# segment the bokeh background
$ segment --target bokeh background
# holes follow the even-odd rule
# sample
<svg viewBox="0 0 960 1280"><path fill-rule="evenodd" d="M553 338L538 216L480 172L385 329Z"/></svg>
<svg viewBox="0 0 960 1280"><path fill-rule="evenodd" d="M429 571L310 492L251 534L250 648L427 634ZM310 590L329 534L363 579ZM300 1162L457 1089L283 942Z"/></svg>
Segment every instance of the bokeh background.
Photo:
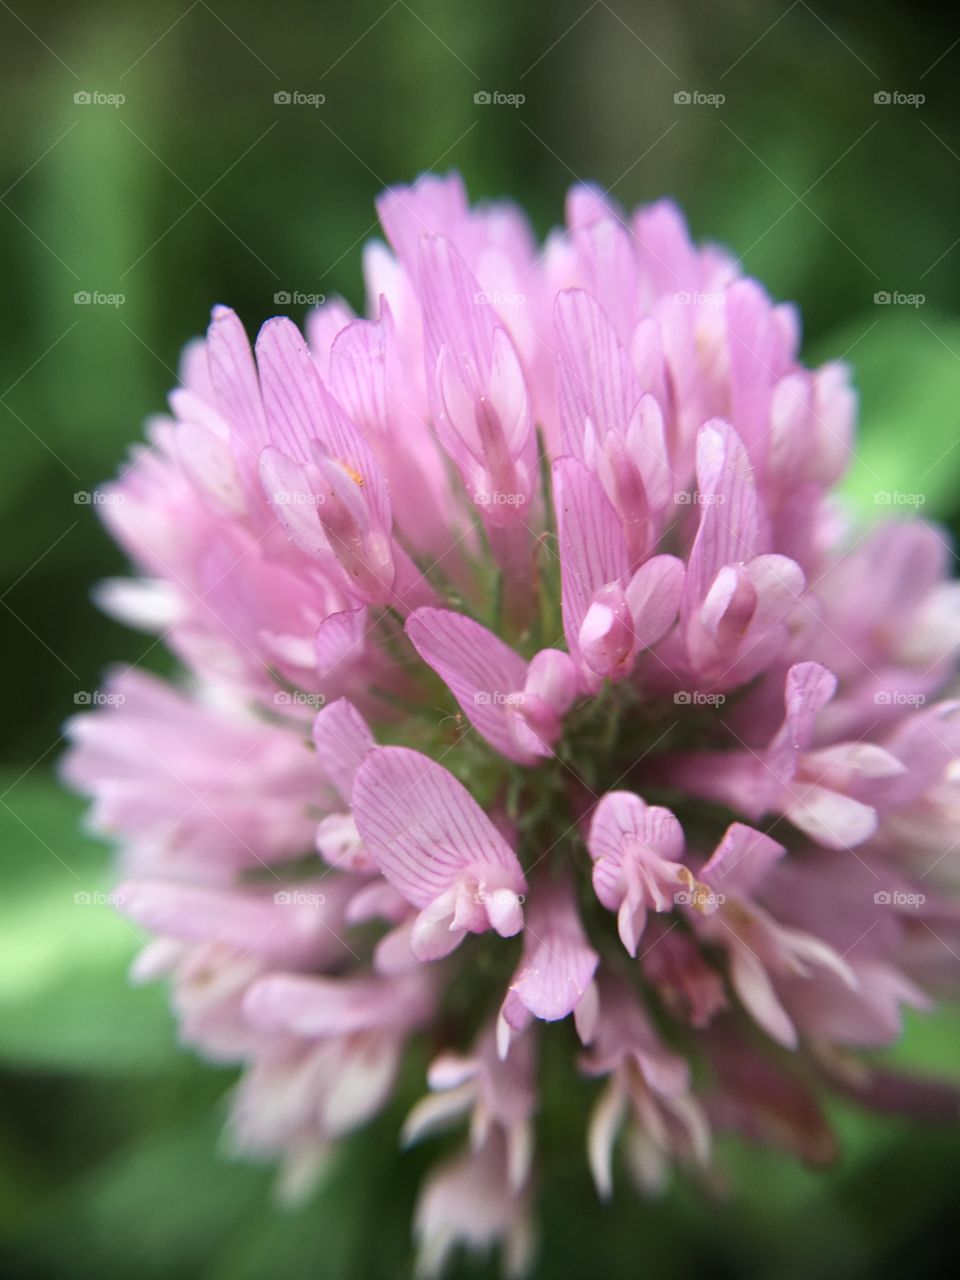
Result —
<svg viewBox="0 0 960 1280"><path fill-rule="evenodd" d="M869 517L884 492L958 529L960 466L960 24L954 3L844 5L817 0L454 2L450 0L278 0L172 0L123 4L1 0L0 354L3 767L0 802L0 1273L5 1277L202 1277L206 1280L361 1280L410 1274L408 1219L422 1157L395 1153L395 1114L351 1144L324 1193L296 1214L272 1208L269 1171L234 1165L217 1147L227 1073L199 1066L177 1048L161 991L128 989L124 975L138 938L97 896L109 887L108 852L79 833L81 806L55 783L62 722L110 659L163 668L163 651L95 614L90 585L123 568L84 495L115 470L146 417L162 408L184 341L204 328L211 303L230 302L255 332L282 293L342 295L361 306L360 247L374 232L372 199L383 186L429 170L461 169L475 198L517 197L542 233L561 217L564 190L576 179L594 179L628 205L670 193L685 205L695 235L726 242L775 295L800 302L808 360L846 356L861 387L863 430L848 497ZM838 1277L933 1275L958 1257L955 1204L960 1162L956 1130L931 1132L838 1109L846 1151L835 1169L816 1175L763 1153L724 1148L729 1198L709 1204L681 1187L653 1206L622 1192L608 1211L596 1207L579 1152L557 1140L542 1198L546 1230L538 1275ZM957 1015L947 1009L934 1020L913 1020L894 1057L928 1073L960 1077ZM516 106L474 101L482 91L524 96ZM275 101L282 94L325 95L321 107Z"/></svg>

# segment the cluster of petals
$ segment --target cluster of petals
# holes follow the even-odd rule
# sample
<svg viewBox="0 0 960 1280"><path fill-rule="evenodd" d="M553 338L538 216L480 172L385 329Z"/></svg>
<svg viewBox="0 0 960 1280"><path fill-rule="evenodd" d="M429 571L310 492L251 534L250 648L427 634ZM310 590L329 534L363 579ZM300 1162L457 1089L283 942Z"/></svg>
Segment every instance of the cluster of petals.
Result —
<svg viewBox="0 0 960 1280"><path fill-rule="evenodd" d="M532 1253L542 1046L549 1035L568 1047L571 1080L582 1081L584 1150L601 1196L624 1171L649 1193L678 1165L694 1174L710 1164L713 1134L732 1131L816 1161L833 1150L820 1102L830 1088L878 1106L956 1107L930 1087L892 1078L853 1054L897 1039L905 1005L924 1010L957 985L960 709L948 696L960 634L960 601L943 532L917 519L855 527L832 491L852 458L856 403L844 366L803 367L797 311L774 302L721 248L695 246L676 207L666 200L627 214L592 186L570 191L565 228L538 245L521 213L509 204L470 208L458 177L426 177L379 199L384 238L365 250L366 317L334 298L296 324L271 318L252 345L235 313L217 306L207 336L185 349L180 384L98 509L137 572L99 587L100 604L119 620L165 639L184 671L176 684L132 670L112 673L106 705L71 722L67 779L93 798L92 825L121 843L118 909L151 936L134 974L169 981L182 1039L210 1059L239 1065L228 1130L238 1152L279 1162L285 1195L304 1195L338 1141L389 1104L409 1047L420 1038L437 1054L402 1134L407 1143L460 1129L464 1145L428 1175L414 1221L424 1275L439 1273L453 1247L502 1245L507 1270L522 1271Z"/></svg>

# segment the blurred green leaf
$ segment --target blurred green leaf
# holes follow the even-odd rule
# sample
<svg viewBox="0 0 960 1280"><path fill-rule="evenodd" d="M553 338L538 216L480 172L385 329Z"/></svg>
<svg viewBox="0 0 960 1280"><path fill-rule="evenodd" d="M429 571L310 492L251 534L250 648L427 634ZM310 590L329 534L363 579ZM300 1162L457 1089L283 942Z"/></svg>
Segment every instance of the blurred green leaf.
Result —
<svg viewBox="0 0 960 1280"><path fill-rule="evenodd" d="M957 486L960 476L960 321L926 313L922 307L881 306L817 344L816 359L848 359L861 397L860 429L855 445L855 460L841 490L861 516L874 520L883 515L945 517L955 509Z"/></svg>
<svg viewBox="0 0 960 1280"><path fill-rule="evenodd" d="M0 906L0 1058L18 1066L78 1071L154 1071L168 1065L177 1051L162 991L131 989L125 975L140 938L110 905L103 848L81 833L83 802L63 792L53 780L33 775L19 782L1 774L0 843L5 852L4 891Z"/></svg>

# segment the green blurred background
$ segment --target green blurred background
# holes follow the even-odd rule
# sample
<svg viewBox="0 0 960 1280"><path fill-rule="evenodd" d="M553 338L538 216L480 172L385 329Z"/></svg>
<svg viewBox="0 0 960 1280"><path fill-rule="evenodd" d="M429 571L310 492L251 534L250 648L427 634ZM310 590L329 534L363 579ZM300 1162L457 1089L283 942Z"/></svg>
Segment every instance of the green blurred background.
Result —
<svg viewBox="0 0 960 1280"><path fill-rule="evenodd" d="M526 206L541 234L559 219L567 185L593 178L628 205L670 193L684 204L696 236L726 242L775 295L800 302L808 360L847 356L862 392L863 431L848 495L870 517L878 490L922 494L925 510L956 529L960 518L960 227L959 23L955 4L674 3L388 0L111 4L0 0L2 83L0 198L2 494L4 717L0 884L0 1276L202 1277L206 1280L397 1277L409 1275L408 1216L423 1156L395 1154L395 1114L353 1143L325 1194L295 1214L271 1209L269 1171L233 1165L217 1148L228 1074L202 1067L177 1050L162 991L127 989L124 972L138 939L106 906L73 901L110 884L106 851L77 833L81 806L55 787L61 723L109 660L139 661L148 642L99 617L88 602L91 583L123 568L90 506L74 501L114 471L147 415L162 409L183 342L203 329L211 303L230 302L254 333L281 291L343 295L361 305L360 246L373 232L373 196L427 169L460 168L474 198L512 195ZM609 1212L596 1208L578 1149L553 1161L542 1199L547 1232L537 1275L840 1277L934 1273L959 1252L952 1216L960 1165L956 1134L838 1112L847 1151L835 1171L815 1176L764 1154L725 1149L733 1199L709 1206L681 1188L651 1207L622 1192ZM935 1021L913 1021L895 1058L958 1078L957 1016L947 1011ZM480 90L525 95L521 107L474 104ZM274 102L282 91L326 95L320 108ZM719 107L674 101L676 93L724 94ZM124 295L122 305L75 303L78 292ZM921 305L875 303L876 293L924 295ZM919 106L874 95L924 95ZM75 95L124 95L120 106Z"/></svg>

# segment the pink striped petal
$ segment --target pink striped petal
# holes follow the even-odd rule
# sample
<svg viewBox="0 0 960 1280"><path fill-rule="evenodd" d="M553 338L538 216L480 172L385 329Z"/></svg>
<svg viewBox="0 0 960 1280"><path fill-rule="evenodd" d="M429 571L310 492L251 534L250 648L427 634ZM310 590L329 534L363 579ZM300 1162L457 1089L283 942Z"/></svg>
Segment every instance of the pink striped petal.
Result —
<svg viewBox="0 0 960 1280"><path fill-rule="evenodd" d="M387 429L388 417L387 382L387 364L392 321L388 308L380 321L355 320L339 332L333 344L330 359L330 389L349 417L365 434L367 440L374 440Z"/></svg>
<svg viewBox="0 0 960 1280"><path fill-rule="evenodd" d="M422 237L420 244L420 265L424 312L424 336L428 370L435 368L442 349L446 347L450 353L456 374L471 397L481 396L485 389L485 378L492 364L494 331L496 327L495 312L481 298L482 292L478 283L451 242L441 234Z"/></svg>
<svg viewBox="0 0 960 1280"><path fill-rule="evenodd" d="M769 447L768 432L773 384L781 372L784 345L782 331L776 322L770 300L761 287L750 279L734 281L726 291L725 306L729 362L731 418L755 462L760 462Z"/></svg>
<svg viewBox="0 0 960 1280"><path fill-rule="evenodd" d="M420 608L407 619L405 630L418 653L449 687L468 719L482 736L503 755L522 764L530 764L536 758L520 748L511 730L507 699L523 690L528 666L519 655L485 627L462 614L434 608Z"/></svg>
<svg viewBox="0 0 960 1280"><path fill-rule="evenodd" d="M375 514L377 523L383 528L390 529L390 503L382 469L371 449L324 385L300 331L290 320L278 318L266 322L258 337L256 350L265 407L270 428L271 442L290 457L302 462L314 460L316 454L311 442L317 441L328 458L361 489L364 502Z"/></svg>
<svg viewBox="0 0 960 1280"><path fill-rule="evenodd" d="M342 797L345 805L349 806L356 774L367 754L375 745L375 739L367 723L352 703L345 699L339 699L323 707L315 717L312 735L320 767Z"/></svg>
<svg viewBox="0 0 960 1280"><path fill-rule="evenodd" d="M622 340L627 341L635 321L639 291L639 266L635 247L628 228L618 214L613 213L577 230L573 237L587 280L589 291L597 299Z"/></svg>
<svg viewBox="0 0 960 1280"><path fill-rule="evenodd" d="M241 321L231 309L219 305L213 312L212 321L207 333L207 352L211 384L224 419L238 430L254 458L268 441L268 431L257 373L249 341Z"/></svg>
<svg viewBox="0 0 960 1280"><path fill-rule="evenodd" d="M310 310L305 317L304 330L311 355L317 365L322 378L328 380L332 347L338 334L354 320L354 313L350 307L342 298L334 297L325 303Z"/></svg>
<svg viewBox="0 0 960 1280"><path fill-rule="evenodd" d="M581 922L569 881L555 883L543 880L535 889L528 907L523 959L509 990L534 1016L546 1021L555 1021L566 1017L575 1009L589 988L599 963L599 957L589 944Z"/></svg>
<svg viewBox="0 0 960 1280"><path fill-rule="evenodd" d="M392 247L409 271L416 273L418 257L418 247L422 237L427 234L455 236L468 216L467 194L462 180L458 174L439 175L425 174L410 186L396 185L388 188L377 197L375 203L380 222Z"/></svg>
<svg viewBox="0 0 960 1280"><path fill-rule="evenodd" d="M598 591L609 583L623 583L630 565L618 517L607 499L599 482L580 461L570 457L557 459L553 466L554 493L561 564L562 608L565 633L570 653L576 658L580 657L579 638L582 625Z"/></svg>
<svg viewBox="0 0 960 1280"><path fill-rule="evenodd" d="M697 481L700 506L700 522L688 562L687 587L684 597L684 617L688 616L697 604L704 600L718 573L724 566L740 564L751 560L765 550L763 525L750 462L741 441L731 426L719 419L714 419L702 426L697 439Z"/></svg>
<svg viewBox="0 0 960 1280"><path fill-rule="evenodd" d="M425 236L420 243L421 288L423 293L425 354L432 411L441 443L458 466L473 496L486 504L485 516L497 525L526 518L523 509L532 492L535 447L530 399L523 371L513 343L474 277L450 241L441 236ZM514 494L513 504L490 504L492 493Z"/></svg>
<svg viewBox="0 0 960 1280"><path fill-rule="evenodd" d="M383 747L372 750L358 772L353 793L354 815L363 841L385 876L422 913L414 933L414 949L425 957L444 953L441 935L445 930L455 945L466 932L482 932L490 926L508 937L523 925L518 896L526 890L523 872L516 855L471 795L450 773L421 753L403 747Z"/></svg>
<svg viewBox="0 0 960 1280"><path fill-rule="evenodd" d="M558 293L555 306L555 323L557 338L558 404L565 451L583 462L589 461L585 442L588 434L601 436L611 429L626 434L633 413L642 395L642 389L612 325L595 298L584 290L572 289Z"/></svg>
<svg viewBox="0 0 960 1280"><path fill-rule="evenodd" d="M682 828L673 814L665 808L649 805L631 792L615 791L606 794L596 807L587 840L588 848L594 862L593 883L598 899L608 910L617 912L619 933L626 950L634 956L645 925L648 909L672 911L680 887L688 891L693 882L691 872L679 862L684 844Z"/></svg>
<svg viewBox="0 0 960 1280"><path fill-rule="evenodd" d="M634 837L666 860L677 861L684 853L684 839L682 827L672 812L660 806L649 806L635 793L624 791L612 791L603 796L595 809L589 832L588 847L595 862L603 860L615 863L622 861L625 837Z"/></svg>

